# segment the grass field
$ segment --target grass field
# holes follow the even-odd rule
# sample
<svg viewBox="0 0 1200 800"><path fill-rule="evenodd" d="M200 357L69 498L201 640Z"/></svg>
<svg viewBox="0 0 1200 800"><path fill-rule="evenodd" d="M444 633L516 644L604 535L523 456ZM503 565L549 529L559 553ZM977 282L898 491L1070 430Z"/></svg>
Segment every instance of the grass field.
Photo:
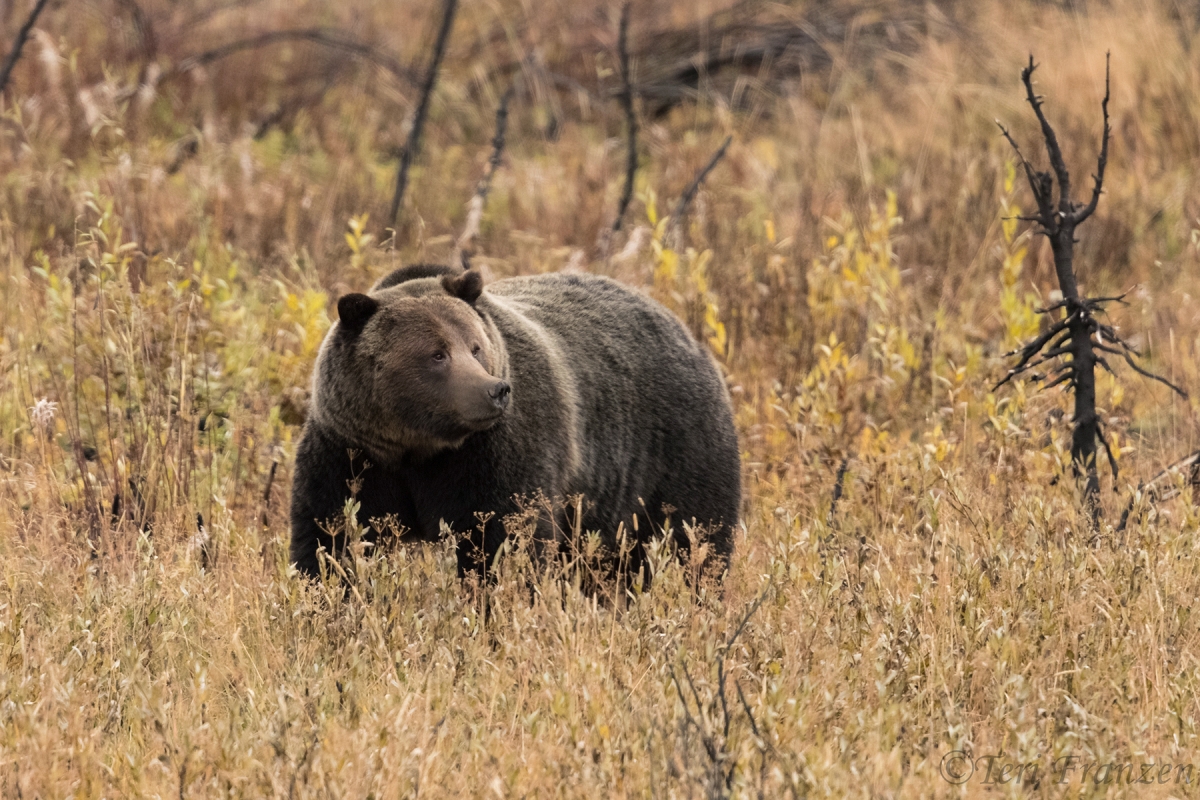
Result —
<svg viewBox="0 0 1200 800"><path fill-rule="evenodd" d="M2 798L232 797L1194 796L1200 783L1200 627L1199 512L1181 474L1173 500L1136 493L1139 484L1200 447L1200 9L1170 0L717 3L639 0L631 6L630 46L641 133L635 197L605 256L596 243L616 211L626 163L616 38L619 3L471 0L460 7L396 231L384 230L395 174L440 12L438 4L63 0L43 13L0 100L0 790ZM488 155L498 100L515 81L504 161L494 180L472 262L492 278L570 268L612 275L665 302L712 348L729 379L744 456L745 508L726 582L695 590L664 548L653 589L611 604L571 587L581 575L537 575L534 601L524 587L532 569L519 546L502 557L485 621L478 596L458 583L451 543L356 553L344 566L353 588L303 581L286 562L290 473L309 374L337 298L406 263L449 260ZM1071 395L1024 380L993 390L1057 289L1049 246L1014 218L1034 200L994 120L1004 121L1036 166L1047 160L1018 76L1030 53L1078 191L1088 191L1099 145L1106 51L1111 53L1113 138L1104 198L1080 233L1076 269L1089 295L1129 294L1109 317L1191 401L1119 365L1099 379L1098 401L1119 474L1102 464L1102 524L1093 530L1070 466ZM343 32L355 53L299 36L180 70L187 58L268 30ZM734 140L675 233L667 215L726 135ZM0 53L6 53L32 2L0 3ZM792 31L794 46L757 62L747 54L777 31ZM689 85L679 68L702 49L714 58Z"/></svg>

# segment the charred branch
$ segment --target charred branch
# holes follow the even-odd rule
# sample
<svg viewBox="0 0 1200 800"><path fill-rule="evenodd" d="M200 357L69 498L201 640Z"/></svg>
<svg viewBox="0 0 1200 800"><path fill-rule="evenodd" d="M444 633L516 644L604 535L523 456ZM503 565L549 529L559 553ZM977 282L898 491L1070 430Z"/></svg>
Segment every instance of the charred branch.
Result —
<svg viewBox="0 0 1200 800"><path fill-rule="evenodd" d="M1021 71L1021 78L1026 90L1026 99L1034 111L1039 122L1050 162L1058 183L1059 195L1058 209L1064 216L1071 213L1070 186L1070 178L1056 134L1045 115L1042 107L1043 99L1033 90L1032 77L1036 67L1032 53L1027 66ZM1040 196L1048 203L1051 199L1048 193ZM1034 195L1039 195L1038 189Z"/></svg>
<svg viewBox="0 0 1200 800"><path fill-rule="evenodd" d="M6 88L12 71L20 57L24 46L32 31L38 19L48 4L49 0L39 0L36 4L17 33L8 55L0 68L0 94Z"/></svg>
<svg viewBox="0 0 1200 800"><path fill-rule="evenodd" d="M398 167L396 184L388 220L390 226L395 227L408 181L408 171L418 152L429 102L446 48L457 8L457 0L444 0L442 22L435 42L430 64L425 74L417 107L413 117L413 121Z"/></svg>
<svg viewBox="0 0 1200 800"><path fill-rule="evenodd" d="M1017 350L1006 354L1008 356L1019 355L1020 359L1016 365L1010 369L1003 379L992 388L994 392L1015 377L1036 366L1036 363L1031 363L1047 344L1059 334L1067 330L1071 317L1057 322L1033 340Z"/></svg>
<svg viewBox="0 0 1200 800"><path fill-rule="evenodd" d="M1167 379L1155 373L1150 372L1139 365L1128 352L1123 352L1122 354L1127 364L1138 373L1144 377L1160 382L1178 394L1181 398L1186 399L1189 397L1188 393Z"/></svg>
<svg viewBox="0 0 1200 800"><path fill-rule="evenodd" d="M1109 143L1111 135L1111 127L1108 109L1110 97L1110 54L1106 54L1105 93L1102 103L1103 125L1102 143L1097 165L1097 172L1093 175L1094 183L1092 195L1087 205L1080 209L1074 209L1074 220L1077 225L1090 217L1097 207L1102 191L1105 170L1107 164Z"/></svg>

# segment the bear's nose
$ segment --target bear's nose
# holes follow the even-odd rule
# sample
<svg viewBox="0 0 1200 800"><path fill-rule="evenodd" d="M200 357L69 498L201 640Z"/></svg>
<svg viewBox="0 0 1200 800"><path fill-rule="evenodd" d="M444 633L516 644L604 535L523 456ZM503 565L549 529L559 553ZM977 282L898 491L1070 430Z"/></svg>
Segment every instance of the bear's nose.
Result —
<svg viewBox="0 0 1200 800"><path fill-rule="evenodd" d="M511 388L507 382L502 381L495 384L489 391L489 396L497 408L502 410L506 408L510 400Z"/></svg>

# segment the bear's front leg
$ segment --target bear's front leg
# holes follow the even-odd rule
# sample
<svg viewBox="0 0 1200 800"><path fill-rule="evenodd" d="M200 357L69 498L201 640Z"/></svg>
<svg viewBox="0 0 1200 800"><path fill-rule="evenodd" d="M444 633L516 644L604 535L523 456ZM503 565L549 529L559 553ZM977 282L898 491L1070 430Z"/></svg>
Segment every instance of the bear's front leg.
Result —
<svg viewBox="0 0 1200 800"><path fill-rule="evenodd" d="M343 529L345 504L353 497L360 504L356 518L359 525L368 529L364 539L375 541L378 533L371 522L387 519L400 528L413 528L415 516L407 493L398 476L384 467L371 463L369 458L311 420L306 426L297 450L293 483L291 514L291 558L298 570L310 576L319 574L318 551L322 548L335 557L343 545L344 535L329 533Z"/></svg>

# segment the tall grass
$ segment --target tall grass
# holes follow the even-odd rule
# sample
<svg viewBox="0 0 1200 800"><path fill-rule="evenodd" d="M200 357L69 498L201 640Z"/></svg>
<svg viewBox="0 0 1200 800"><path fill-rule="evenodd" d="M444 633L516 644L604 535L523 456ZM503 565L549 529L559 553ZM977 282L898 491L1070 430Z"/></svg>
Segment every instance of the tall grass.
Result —
<svg viewBox="0 0 1200 800"><path fill-rule="evenodd" d="M0 113L0 797L235 796L979 796L993 794L1185 796L1200 779L1197 684L1200 517L1187 491L1171 502L1136 500L1137 483L1200 445L1194 405L1131 373L1101 377L1099 397L1121 473L1104 477L1104 525L1093 532L1070 473L1068 397L1026 381L993 393L1008 349L1028 335L1055 284L1048 246L1011 217L1032 205L993 122L998 116L1033 153L1038 134L1017 79L1029 52L1077 181L1095 161L1106 50L1112 50L1114 136L1105 195L1077 250L1081 283L1094 295L1134 289L1112 318L1172 380L1198 393L1200 271L1200 26L1174 2L1045 3L1020 0L925 4L881 1L857 12L809 70L708 76L697 98L643 124L636 197L607 261L593 261L593 245L615 211L624 165L614 54L618 6L503 2L462 5L395 238L381 229L415 88L398 77L301 43L250 51L122 100L149 67L126 4L65 5L44 14ZM666 302L713 349L729 377L744 454L746 498L731 571L722 588L694 589L665 549L653 588L613 604L571 587L587 575L534 575L518 541L503 557L487 601L457 581L450 544L359 550L342 567L350 581L304 582L286 564L286 514L298 407L335 298L406 262L449 258L488 153L495 105L517 69L523 75L512 106L505 166L496 174L474 261L492 277L578 267L615 276ZM254 30L327 26L348 31L406 63L422 63L437 12L431 4L145 4L159 70ZM633 6L634 81L669 62L669 30L689 30L720 7L662 0ZM677 242L663 216L726 134L735 140L699 197ZM849 5L737 6L733 17L819 21ZM945 771L960 750L978 767L960 788ZM25 12L19 3L0 22L10 32ZM1135 510L1124 532L1114 526L1131 497ZM1153 785L1126 781L1154 763ZM1063 785L1052 765L1076 757Z"/></svg>

